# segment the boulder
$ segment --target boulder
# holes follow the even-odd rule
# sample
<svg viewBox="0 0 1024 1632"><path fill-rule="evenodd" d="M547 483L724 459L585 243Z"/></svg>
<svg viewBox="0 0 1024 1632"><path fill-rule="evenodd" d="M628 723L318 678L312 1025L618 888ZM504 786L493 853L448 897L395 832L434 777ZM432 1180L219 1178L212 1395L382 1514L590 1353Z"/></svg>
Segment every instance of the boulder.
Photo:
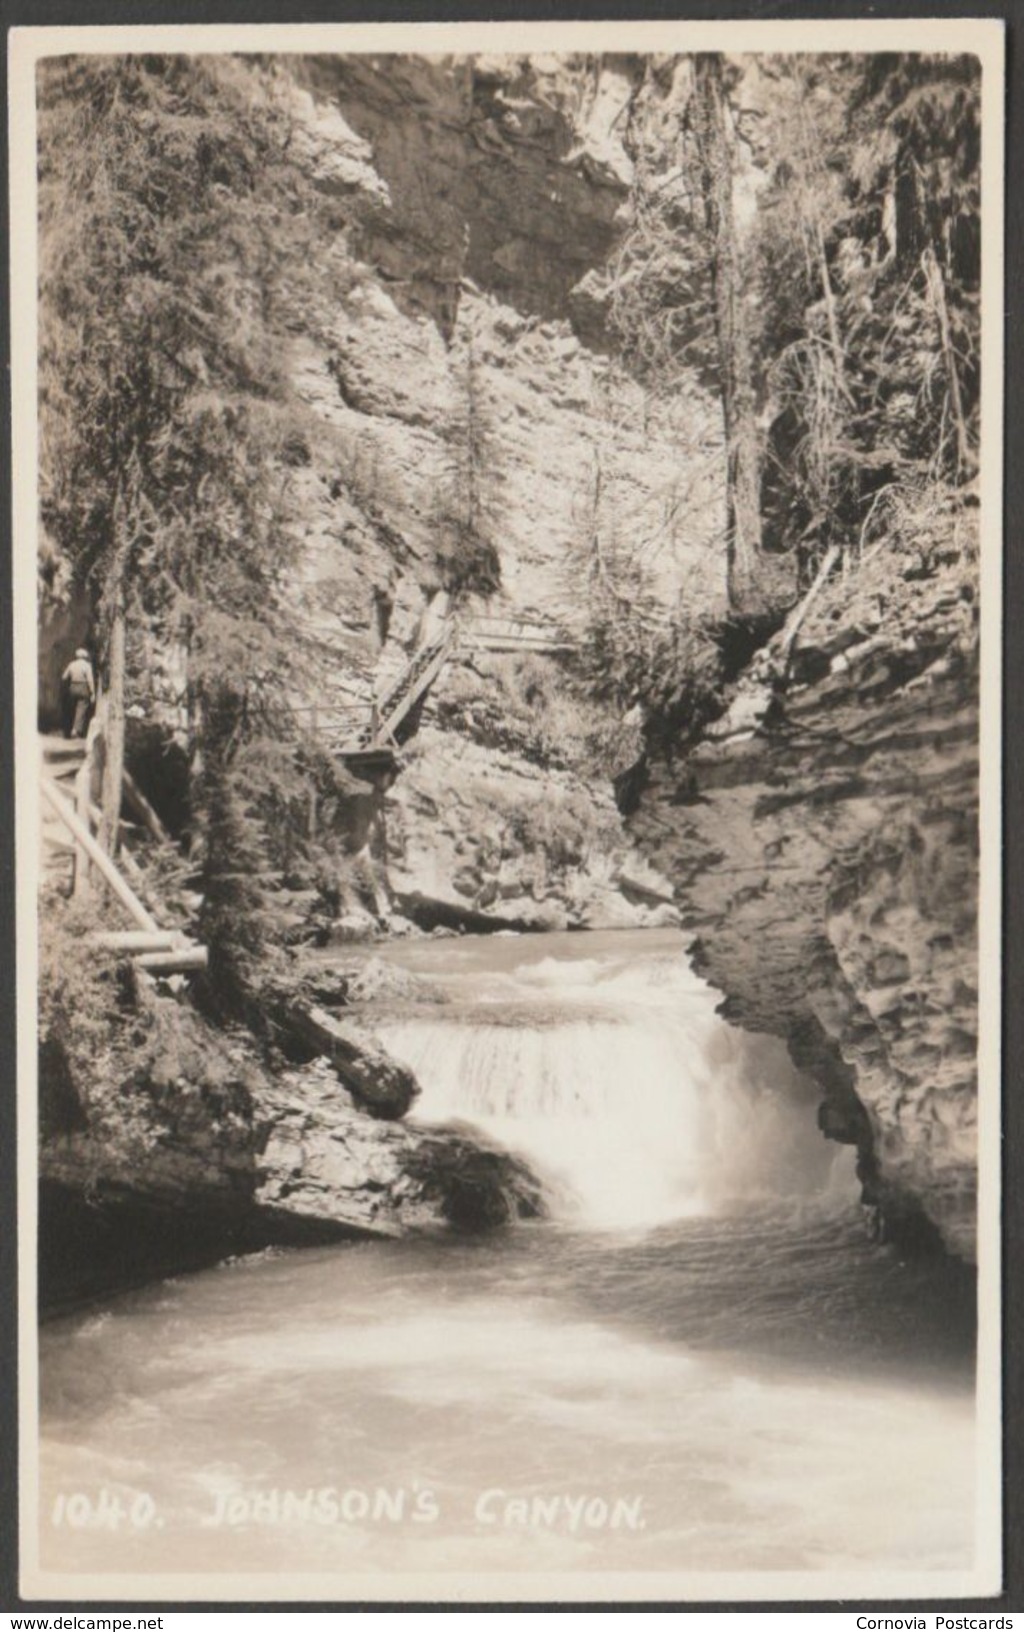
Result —
<svg viewBox="0 0 1024 1632"><path fill-rule="evenodd" d="M375 956L347 976L347 1001L352 1004L369 1004L386 1002L390 1005L403 1004L444 1004L449 1000L443 990L422 977Z"/></svg>

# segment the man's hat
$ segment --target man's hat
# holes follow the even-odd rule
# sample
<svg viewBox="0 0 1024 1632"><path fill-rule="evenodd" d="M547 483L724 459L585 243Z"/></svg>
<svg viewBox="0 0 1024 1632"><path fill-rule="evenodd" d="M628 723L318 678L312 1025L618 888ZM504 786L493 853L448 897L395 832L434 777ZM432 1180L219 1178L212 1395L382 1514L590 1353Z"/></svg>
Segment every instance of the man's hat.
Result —
<svg viewBox="0 0 1024 1632"><path fill-rule="evenodd" d="M76 657L88 659L90 654L87 649L80 647L75 652Z"/></svg>

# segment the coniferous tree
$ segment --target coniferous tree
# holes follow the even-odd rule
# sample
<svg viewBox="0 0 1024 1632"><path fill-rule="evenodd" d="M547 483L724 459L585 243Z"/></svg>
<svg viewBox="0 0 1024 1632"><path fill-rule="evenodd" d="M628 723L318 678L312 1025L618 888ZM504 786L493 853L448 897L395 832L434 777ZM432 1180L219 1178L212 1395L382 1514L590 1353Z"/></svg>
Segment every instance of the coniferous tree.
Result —
<svg viewBox="0 0 1024 1632"><path fill-rule="evenodd" d="M979 86L976 60L923 54L735 59L698 55L689 76L649 74L637 102L632 145L635 169L630 225L610 277L610 312L628 366L655 391L678 392L688 374L720 397L725 430L732 606L778 605L783 596L775 577L779 562L796 559L806 580L829 547L856 547L909 492L925 498L930 484L963 487L977 466L979 381ZM665 128L675 108L682 123L676 146L665 139ZM738 195L745 199L742 231L735 212Z"/></svg>
<svg viewBox="0 0 1024 1632"><path fill-rule="evenodd" d="M744 272L737 236L734 199L735 161L724 86L722 57L717 54L699 54L694 60L694 87L688 115L699 161L705 224L709 242L709 261L717 351L717 372L725 435L727 519L727 568L730 605L737 611L761 610L769 599L768 571L762 558L761 461L751 342L743 288Z"/></svg>
<svg viewBox="0 0 1024 1632"><path fill-rule="evenodd" d="M719 400L723 426L726 522L724 535L729 603L735 615L756 617L785 605L793 586L784 562L765 550L761 495L762 470L761 385L750 298L750 251L736 217L736 195L740 164L735 112L730 102L736 69L718 53L695 56L682 93L677 79L667 91L677 124L674 140L667 139L664 121L651 116L659 95L656 75L648 77L632 139L635 172L631 222L611 276L611 318L628 363L649 388L660 394L679 390L688 372ZM645 119L654 123L656 139L645 137Z"/></svg>
<svg viewBox="0 0 1024 1632"><path fill-rule="evenodd" d="M281 589L293 556L287 488L298 419L282 365L298 311L308 314L329 298L329 236L322 203L294 156L292 123L270 77L229 58L128 56L114 59L71 58L43 66L40 82L41 519L95 608L106 695L104 833L111 849L117 834L126 686L152 698L156 652L179 655L192 768L192 835L212 937L253 939L219 907L224 882L238 871L239 824L253 823L251 839L265 857L274 835L262 821L296 794L295 755L272 751L295 732L283 701L295 653ZM225 793L245 762L250 784L226 820ZM263 905L254 873L252 899L240 904L255 923Z"/></svg>
<svg viewBox="0 0 1024 1632"><path fill-rule="evenodd" d="M764 318L760 344L769 383L770 454L765 497L766 523L812 560L828 542L855 547L909 493L938 506L943 486L954 492L972 479L977 461L978 346L978 66L970 59L921 57L779 59L770 72L764 148L768 179L759 210L760 297Z"/></svg>
<svg viewBox="0 0 1024 1632"><path fill-rule="evenodd" d="M494 454L493 435L485 393L485 382L473 333L466 333L463 354L457 374L461 396L445 430L451 462L439 490L437 522L439 536L438 561L445 589L457 598L463 594L492 595L501 583L501 558L491 538L492 518L488 501L489 463Z"/></svg>

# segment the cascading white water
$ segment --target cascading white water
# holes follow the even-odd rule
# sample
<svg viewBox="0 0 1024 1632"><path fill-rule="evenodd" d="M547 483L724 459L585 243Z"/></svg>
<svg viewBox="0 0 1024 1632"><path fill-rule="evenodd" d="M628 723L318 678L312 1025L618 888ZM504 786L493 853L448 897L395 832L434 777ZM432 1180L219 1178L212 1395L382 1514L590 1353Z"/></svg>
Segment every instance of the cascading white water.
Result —
<svg viewBox="0 0 1024 1632"><path fill-rule="evenodd" d="M734 1204L741 1198L825 1189L836 1163L836 1146L827 1146L814 1126L814 1089L795 1072L781 1043L740 1033L715 1015L717 996L688 969L678 939L669 952L633 967L624 956L580 958L578 939L566 937L553 956L524 956L469 992L457 976L451 983L452 1006L393 1020L378 1028L387 1049L413 1069L423 1089L416 1120L429 1122L466 1121L529 1158L543 1172L562 1182L562 1207L599 1226L645 1226ZM838 1165L852 1179L850 1158Z"/></svg>
<svg viewBox="0 0 1024 1632"><path fill-rule="evenodd" d="M420 1118L468 1120L561 1175L578 1211L560 1223L467 1237L444 1231L250 1256L202 1274L181 1276L52 1323L41 1334L41 1553L48 1569L90 1572L333 1575L343 1598L358 1575L542 1579L530 1572L691 1572L693 1597L704 1595L709 1571L796 1570L830 1592L844 1569L863 1591L869 1566L892 1572L967 1568L973 1550L973 1290L962 1268L931 1258L912 1264L869 1243L854 1209L827 1193L834 1160L849 1175L851 1153L826 1144L815 1128L815 1091L794 1073L780 1044L734 1031L713 1014L717 998L688 971L678 933L427 940L388 949L388 960L444 989L445 1005L415 998L378 1027L421 1072ZM142 1490L160 1517L151 1526L53 1524L52 1515L102 1489L130 1506ZM639 1502L639 1528L574 1529L561 1517L566 1498ZM492 1521L490 1506L499 1487L514 1511L554 1503L554 1522ZM329 1523L308 1515L323 1492L339 1509ZM416 1522L422 1498L432 1503L432 1522Z"/></svg>

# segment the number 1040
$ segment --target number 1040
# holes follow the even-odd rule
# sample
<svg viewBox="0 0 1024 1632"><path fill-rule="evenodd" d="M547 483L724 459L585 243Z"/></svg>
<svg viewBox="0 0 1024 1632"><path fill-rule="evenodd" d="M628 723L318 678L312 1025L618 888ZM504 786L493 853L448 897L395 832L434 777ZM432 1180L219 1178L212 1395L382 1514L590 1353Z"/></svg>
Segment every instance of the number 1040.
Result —
<svg viewBox="0 0 1024 1632"><path fill-rule="evenodd" d="M140 1531L154 1524L157 1504L147 1491L121 1495L102 1487L93 1496L82 1492L62 1492L57 1495L51 1511L51 1522L54 1527L67 1527L73 1529L94 1529L101 1528L117 1530L126 1525Z"/></svg>

